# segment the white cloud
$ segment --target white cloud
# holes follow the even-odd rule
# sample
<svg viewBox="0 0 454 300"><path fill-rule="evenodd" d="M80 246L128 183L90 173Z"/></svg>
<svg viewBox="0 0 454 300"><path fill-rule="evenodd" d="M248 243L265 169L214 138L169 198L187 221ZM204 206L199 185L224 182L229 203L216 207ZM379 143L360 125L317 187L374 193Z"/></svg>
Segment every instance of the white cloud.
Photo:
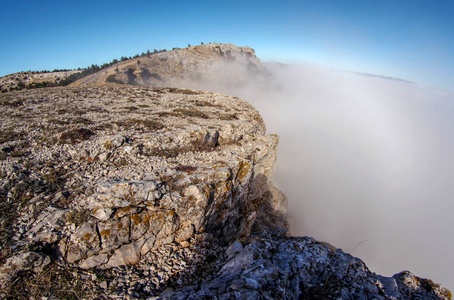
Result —
<svg viewBox="0 0 454 300"><path fill-rule="evenodd" d="M426 88L410 83L324 69L313 65L290 65L268 64L271 78L254 80L247 71L230 67L202 87L241 97L255 106L264 118L269 132L278 133L281 137L274 180L288 197L291 232L296 235L308 235L328 242L363 259L372 271L388 276L407 269L419 276L430 278L448 287L454 288L452 253L454 246L453 224L454 164L454 94ZM224 85L233 76L242 86Z"/></svg>

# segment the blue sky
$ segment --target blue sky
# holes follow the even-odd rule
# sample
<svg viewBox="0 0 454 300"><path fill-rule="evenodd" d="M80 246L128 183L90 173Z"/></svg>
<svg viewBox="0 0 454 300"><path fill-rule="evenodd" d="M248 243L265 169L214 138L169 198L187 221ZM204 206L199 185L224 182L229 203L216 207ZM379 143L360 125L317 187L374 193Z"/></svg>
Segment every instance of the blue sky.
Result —
<svg viewBox="0 0 454 300"><path fill-rule="evenodd" d="M101 64L123 56L130 56L148 50L178 47L211 42L233 43L240 46L252 46L261 60L314 62L331 68L371 73L401 78L423 84L453 90L454 76L454 2L449 0L405 1L372 0L294 1L127 1L64 1L20 1L2 0L0 4L2 32L0 36L0 76L19 71L84 67L93 64Z"/></svg>

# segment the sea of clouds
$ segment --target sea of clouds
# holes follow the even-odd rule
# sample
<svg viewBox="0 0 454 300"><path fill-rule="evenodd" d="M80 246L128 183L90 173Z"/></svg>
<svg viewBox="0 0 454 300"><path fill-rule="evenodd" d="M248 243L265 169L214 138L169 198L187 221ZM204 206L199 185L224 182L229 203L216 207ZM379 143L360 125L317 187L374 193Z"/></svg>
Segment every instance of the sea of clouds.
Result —
<svg viewBox="0 0 454 300"><path fill-rule="evenodd" d="M406 269L421 277L429 278L449 288L454 289L454 262L452 255L454 248L454 153L454 93L398 80L343 71L336 71L309 64L287 64L269 63L264 65L268 71L268 76L256 78L243 66L239 67L231 65L196 87L217 91L243 98L258 109L266 122L268 133L279 133L280 142L273 180L289 199L288 215L293 235L307 235L332 244L364 260L372 272L389 276ZM233 78L237 84L230 84Z"/></svg>

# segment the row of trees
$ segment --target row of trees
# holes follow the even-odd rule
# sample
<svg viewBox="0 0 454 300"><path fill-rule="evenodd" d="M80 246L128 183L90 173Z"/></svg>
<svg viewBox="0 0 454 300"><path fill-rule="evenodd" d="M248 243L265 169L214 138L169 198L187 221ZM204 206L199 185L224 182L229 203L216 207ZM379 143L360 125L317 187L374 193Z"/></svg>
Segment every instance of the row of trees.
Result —
<svg viewBox="0 0 454 300"><path fill-rule="evenodd" d="M35 82L31 83L27 85L24 82L20 81L19 81L16 87L11 87L8 89L0 89L1 94L2 93L5 93L9 91L20 90L27 88L25 89L32 89L37 88L50 87L57 86L57 83L53 82L46 81L37 83Z"/></svg>

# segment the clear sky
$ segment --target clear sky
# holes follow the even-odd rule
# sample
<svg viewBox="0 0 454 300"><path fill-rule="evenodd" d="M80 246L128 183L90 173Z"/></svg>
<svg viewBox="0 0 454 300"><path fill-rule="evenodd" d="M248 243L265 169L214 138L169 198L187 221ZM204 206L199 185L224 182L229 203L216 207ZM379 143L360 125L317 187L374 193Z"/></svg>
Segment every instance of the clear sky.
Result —
<svg viewBox="0 0 454 300"><path fill-rule="evenodd" d="M268 1L264 0L196 1L123 1L111 0L107 1L27 0L23 1L1 0L0 5L0 76L20 71L85 67L92 64L101 64L123 56L130 56L148 50L178 47L210 42L231 43L254 48L258 57L265 60L314 62L331 68L371 73L401 78L427 85L453 90L454 78L454 2L450 0L401 1L397 0Z"/></svg>

